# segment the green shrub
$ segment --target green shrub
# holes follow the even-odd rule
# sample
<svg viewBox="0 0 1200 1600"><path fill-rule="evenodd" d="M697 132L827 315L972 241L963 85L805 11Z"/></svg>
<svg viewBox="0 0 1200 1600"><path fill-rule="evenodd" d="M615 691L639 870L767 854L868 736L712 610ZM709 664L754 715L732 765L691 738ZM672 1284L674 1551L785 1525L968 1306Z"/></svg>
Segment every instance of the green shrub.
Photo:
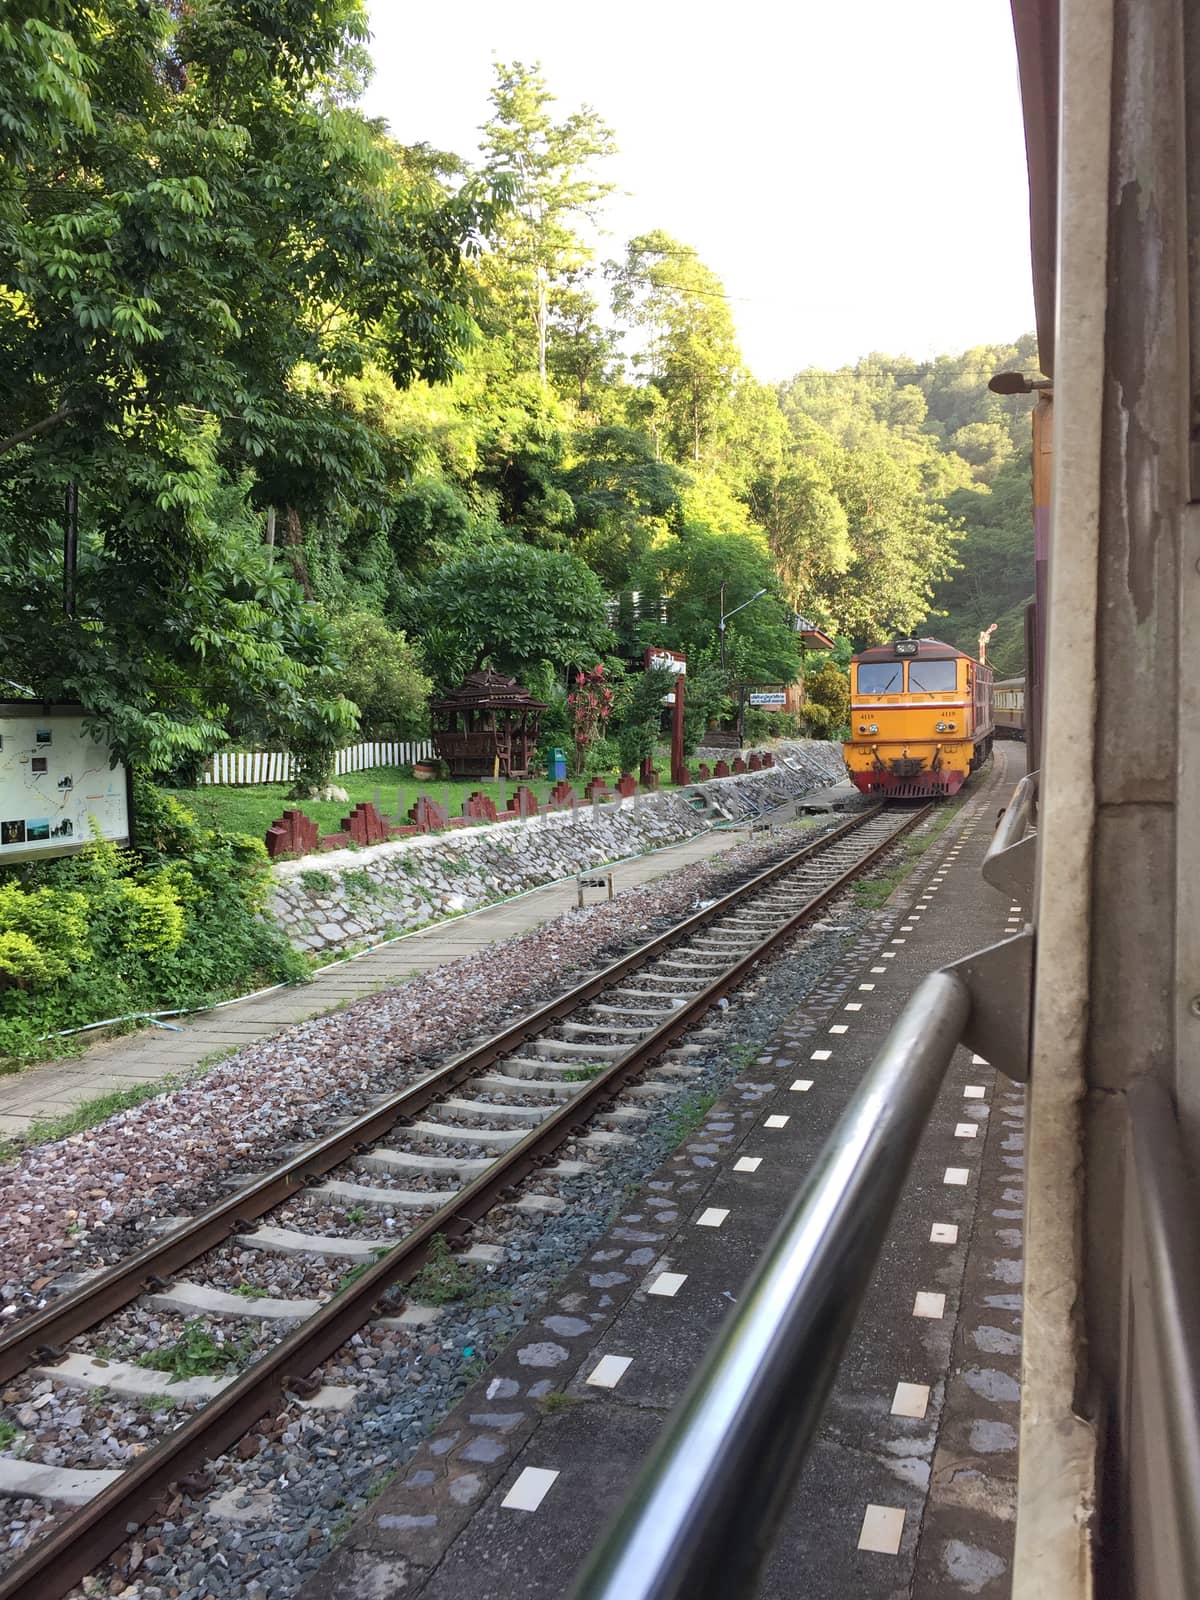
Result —
<svg viewBox="0 0 1200 1600"><path fill-rule="evenodd" d="M582 769L581 776L607 775L616 771L620 760L620 750L617 742L606 737L600 737L587 750Z"/></svg>
<svg viewBox="0 0 1200 1600"><path fill-rule="evenodd" d="M0 886L0 985L14 983L31 988L66 977L73 963L85 957L88 928L85 896L70 892L60 893L48 888L27 892L14 882Z"/></svg>
<svg viewBox="0 0 1200 1600"><path fill-rule="evenodd" d="M146 1011L187 1009L273 982L303 976L303 965L278 930L261 917L270 883L266 853L259 841L202 827L184 806L140 778L135 781L135 849L124 849L98 838L75 856L14 867L0 881L0 1057L24 1058L48 1052L42 1036L104 1019Z"/></svg>
<svg viewBox="0 0 1200 1600"><path fill-rule="evenodd" d="M806 697L802 717L806 731L814 738L837 738L849 719L849 682L847 674L832 661L826 661L821 667L805 676Z"/></svg>
<svg viewBox="0 0 1200 1600"><path fill-rule="evenodd" d="M351 612L333 620L332 627L335 645L342 658L341 684L344 695L359 708L361 733L366 738L388 735L411 739L427 737L429 726L428 701L433 687L431 679L423 673L420 655L402 632L394 632L381 617L367 612Z"/></svg>

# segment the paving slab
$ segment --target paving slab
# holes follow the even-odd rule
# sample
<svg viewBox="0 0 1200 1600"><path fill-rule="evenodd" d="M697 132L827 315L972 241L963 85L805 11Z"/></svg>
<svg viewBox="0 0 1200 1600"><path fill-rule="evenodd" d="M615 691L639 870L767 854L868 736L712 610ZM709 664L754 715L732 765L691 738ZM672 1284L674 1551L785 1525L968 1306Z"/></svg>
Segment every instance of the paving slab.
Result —
<svg viewBox="0 0 1200 1600"><path fill-rule="evenodd" d="M305 984L252 997L190 1018L171 1019L178 1032L154 1028L92 1044L81 1057L36 1066L0 1079L0 1134L21 1135L39 1121L56 1118L99 1096L167 1078L334 1009L341 1002L408 982L414 975L448 963L535 928L576 907L575 876L406 936L365 955L325 967ZM689 865L714 858L746 842L745 829L713 830L618 865L613 871L619 892L645 884Z"/></svg>

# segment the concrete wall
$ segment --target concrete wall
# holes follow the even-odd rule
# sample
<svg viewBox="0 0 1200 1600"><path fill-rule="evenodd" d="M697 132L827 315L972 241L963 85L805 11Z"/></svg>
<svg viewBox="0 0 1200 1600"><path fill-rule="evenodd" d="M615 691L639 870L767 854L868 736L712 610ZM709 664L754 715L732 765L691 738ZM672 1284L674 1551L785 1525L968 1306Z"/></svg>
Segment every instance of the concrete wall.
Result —
<svg viewBox="0 0 1200 1600"><path fill-rule="evenodd" d="M296 949L310 954L339 953L595 866L689 838L724 820L738 820L841 779L845 775L840 746L824 740L782 746L773 770L716 780L681 791L539 815L533 818L398 840L361 849L326 852L273 865L274 886L268 908Z"/></svg>

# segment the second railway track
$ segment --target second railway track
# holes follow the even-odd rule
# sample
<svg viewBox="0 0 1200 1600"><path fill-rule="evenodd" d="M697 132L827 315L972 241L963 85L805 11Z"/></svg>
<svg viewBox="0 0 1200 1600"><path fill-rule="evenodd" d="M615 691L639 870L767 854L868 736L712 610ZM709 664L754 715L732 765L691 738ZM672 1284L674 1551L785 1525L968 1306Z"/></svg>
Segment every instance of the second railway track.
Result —
<svg viewBox="0 0 1200 1600"><path fill-rule="evenodd" d="M470 1248L470 1234L488 1213L508 1207L533 1216L563 1209L555 1185L652 1115L655 1102L689 1074L685 1063L658 1069L662 1082L634 1081L748 976L761 959L867 870L932 809L886 813L877 807L849 820L585 979L578 985L327 1135L24 1321L0 1342L0 1381L36 1375L40 1382L137 1398L166 1382L150 1378L145 1356L137 1365L111 1359L102 1325L141 1303L169 1316L209 1317L258 1327L252 1364L236 1376L202 1380L181 1391L202 1405L117 1473L77 1473L79 1508L55 1517L48 1531L0 1574L0 1600L57 1600L123 1542L172 1484L228 1449L290 1395L312 1396L312 1374L360 1329L382 1316L412 1327L423 1314L393 1294L445 1248L487 1260L487 1247ZM246 1258L301 1261L302 1296L279 1298L246 1279ZM0 1458L0 1493L37 1497L36 1487L20 1488L22 1466ZM377 1219L353 1235L320 1231L369 1217ZM178 1277L207 1257L200 1282ZM282 1323L291 1329L272 1343L269 1331ZM540 1186L518 1192L535 1174Z"/></svg>

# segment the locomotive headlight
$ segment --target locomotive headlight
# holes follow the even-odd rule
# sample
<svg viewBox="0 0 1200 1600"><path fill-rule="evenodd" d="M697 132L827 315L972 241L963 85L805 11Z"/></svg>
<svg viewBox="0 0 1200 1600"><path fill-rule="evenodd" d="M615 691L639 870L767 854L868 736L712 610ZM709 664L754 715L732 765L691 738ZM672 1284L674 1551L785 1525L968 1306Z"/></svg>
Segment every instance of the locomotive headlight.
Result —
<svg viewBox="0 0 1200 1600"><path fill-rule="evenodd" d="M936 731L940 733L955 731L956 725L954 722L939 721L936 726Z"/></svg>
<svg viewBox="0 0 1200 1600"><path fill-rule="evenodd" d="M878 734L879 730L878 725L873 723L870 726L868 730L870 734L874 735Z"/></svg>

